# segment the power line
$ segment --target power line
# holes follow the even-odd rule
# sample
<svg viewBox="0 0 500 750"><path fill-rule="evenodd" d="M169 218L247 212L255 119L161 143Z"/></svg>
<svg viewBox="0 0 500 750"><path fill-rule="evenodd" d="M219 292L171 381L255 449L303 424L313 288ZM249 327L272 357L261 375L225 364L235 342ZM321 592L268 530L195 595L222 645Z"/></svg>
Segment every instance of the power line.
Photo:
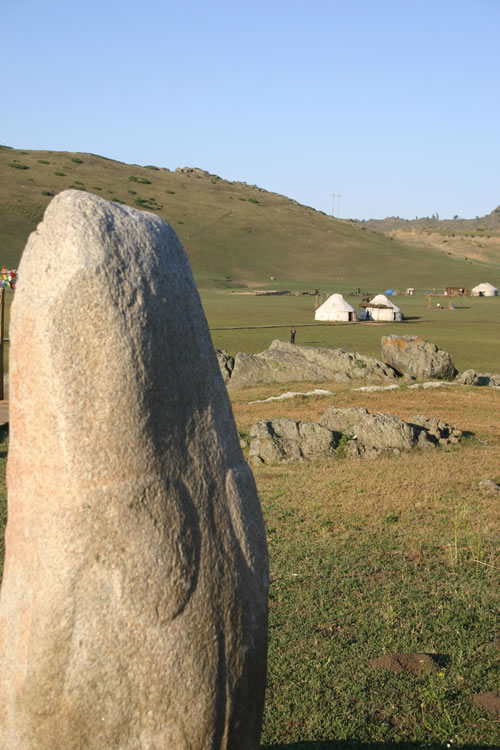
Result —
<svg viewBox="0 0 500 750"><path fill-rule="evenodd" d="M342 194L333 192L335 193L332 193L332 216L333 218L336 214L340 216L340 200L342 196ZM335 202L337 199L337 213L335 210Z"/></svg>

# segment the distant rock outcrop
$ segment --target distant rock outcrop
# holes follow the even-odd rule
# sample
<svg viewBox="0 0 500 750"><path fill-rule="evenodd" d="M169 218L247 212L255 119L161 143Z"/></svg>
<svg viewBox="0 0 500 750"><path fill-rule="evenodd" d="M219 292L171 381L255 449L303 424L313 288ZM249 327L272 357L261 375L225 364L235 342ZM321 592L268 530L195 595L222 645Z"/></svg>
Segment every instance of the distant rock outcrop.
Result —
<svg viewBox="0 0 500 750"><path fill-rule="evenodd" d="M394 380L397 376L393 369L374 358L341 349L333 349L299 346L275 339L267 350L258 354L237 353L234 368L227 388L234 390L263 383L281 383L293 381L298 382L302 381L321 382L332 380L339 382L349 382L353 380L364 380L380 382Z"/></svg>
<svg viewBox="0 0 500 750"><path fill-rule="evenodd" d="M500 387L500 374L482 373L478 373L473 369L469 369L456 376L456 383L464 385L489 386L496 387Z"/></svg>
<svg viewBox="0 0 500 750"><path fill-rule="evenodd" d="M335 455L348 458L376 458L382 455L399 455L417 448L426 449L458 443L463 432L435 417L427 418L418 414L410 423L390 414L372 413L363 408L341 409L330 406L318 423L305 423L292 419L261 420L250 428L250 444L249 461L255 465L263 463L272 464L326 458Z"/></svg>
<svg viewBox="0 0 500 750"><path fill-rule="evenodd" d="M401 374L416 380L441 379L450 379L455 377L456 371L453 361L448 353L440 349L435 345L419 336L401 336L393 334L389 336L385 336L381 338L382 358L383 362L392 367Z"/></svg>

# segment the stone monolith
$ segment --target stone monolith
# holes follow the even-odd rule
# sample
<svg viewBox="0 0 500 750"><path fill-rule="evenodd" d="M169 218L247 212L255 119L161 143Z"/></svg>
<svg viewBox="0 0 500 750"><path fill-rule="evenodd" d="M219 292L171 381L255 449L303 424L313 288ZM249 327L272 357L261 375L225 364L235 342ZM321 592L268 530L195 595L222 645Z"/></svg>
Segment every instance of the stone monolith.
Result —
<svg viewBox="0 0 500 750"><path fill-rule="evenodd" d="M11 323L9 497L6 561L0 608L0 747L10 750L149 750L256 749L259 745L265 686L268 567L264 526L252 473L243 459L230 405L187 258L174 231L161 218L78 191L65 191L52 200L41 223L29 239L22 258Z"/></svg>

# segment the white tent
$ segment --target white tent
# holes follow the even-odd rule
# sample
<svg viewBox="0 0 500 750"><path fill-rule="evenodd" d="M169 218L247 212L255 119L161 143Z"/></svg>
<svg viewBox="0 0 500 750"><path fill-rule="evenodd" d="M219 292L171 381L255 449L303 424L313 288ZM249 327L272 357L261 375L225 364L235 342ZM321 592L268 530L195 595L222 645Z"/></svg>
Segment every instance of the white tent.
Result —
<svg viewBox="0 0 500 750"><path fill-rule="evenodd" d="M472 289L471 292L472 296L486 296L490 297L494 296L498 296L498 289L489 283L481 283Z"/></svg>
<svg viewBox="0 0 500 750"><path fill-rule="evenodd" d="M357 320L356 310L351 305L346 302L341 294L333 294L315 311L315 320L324 321L343 321L345 322Z"/></svg>
<svg viewBox="0 0 500 750"><path fill-rule="evenodd" d="M383 294L378 294L366 306L364 314L361 311L361 319L377 321L403 321L403 315L401 309L398 307Z"/></svg>

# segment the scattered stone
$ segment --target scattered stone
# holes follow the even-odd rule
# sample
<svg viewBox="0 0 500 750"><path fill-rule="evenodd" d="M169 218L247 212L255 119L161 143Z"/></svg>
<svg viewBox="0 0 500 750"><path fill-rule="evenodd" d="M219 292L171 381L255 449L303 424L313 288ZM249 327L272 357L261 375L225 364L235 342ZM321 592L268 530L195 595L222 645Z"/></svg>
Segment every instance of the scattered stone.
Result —
<svg viewBox="0 0 500 750"><path fill-rule="evenodd" d="M301 422L293 419L282 418L274 420L261 420L250 428L250 435L251 439L249 457L250 462L257 465L264 463L269 464L283 463L292 461L311 460L333 456L338 440L334 434L329 430L316 423Z"/></svg>
<svg viewBox="0 0 500 750"><path fill-rule="evenodd" d="M489 713L500 714L500 690L493 690L485 693L477 694L472 696L472 700L475 707Z"/></svg>
<svg viewBox="0 0 500 750"><path fill-rule="evenodd" d="M443 387L457 385L455 381L451 382L447 381L429 381L427 382L419 383L415 383L408 386L408 389L417 389L421 388L425 390L430 389L441 388Z"/></svg>
<svg viewBox="0 0 500 750"><path fill-rule="evenodd" d="M429 435L442 447L458 443L463 436L463 432L454 425L448 424L436 417L427 418L422 415L415 415L411 421L411 425L421 427L427 434L426 439L429 440Z"/></svg>
<svg viewBox="0 0 500 750"><path fill-rule="evenodd" d="M428 654L422 653L391 653L379 658L373 659L368 661L368 666L374 669L379 669L392 672L396 674L407 672L417 675L427 674L438 671L440 667L433 657Z"/></svg>
<svg viewBox="0 0 500 750"><path fill-rule="evenodd" d="M326 396L334 395L332 391L321 389L316 389L312 391L302 392L287 392L278 396L268 397L270 398L248 402L249 405L253 404L270 402L275 401L280 401L290 399L296 397Z"/></svg>
<svg viewBox="0 0 500 750"><path fill-rule="evenodd" d="M419 336L401 336L393 334L389 336L385 336L381 338L382 356L382 361L394 368L397 372L416 380L439 379L449 379L455 377L456 370L449 354L430 342Z"/></svg>
<svg viewBox="0 0 500 750"><path fill-rule="evenodd" d="M456 383L464 385L486 386L495 387L500 387L500 374L482 373L477 373L474 369L469 369L460 374L458 374L455 380Z"/></svg>
<svg viewBox="0 0 500 750"><path fill-rule="evenodd" d="M277 383L310 381L321 382L331 380L348 383L354 380L382 381L395 380L397 376L393 369L374 358L341 349L334 349L306 347L275 340L266 351L256 354L237 353L234 368L228 385L228 389L235 390L264 383Z"/></svg>
<svg viewBox="0 0 500 750"><path fill-rule="evenodd" d="M253 476L241 453L233 417L188 260L174 231L161 218L78 191L65 191L54 198L24 251L12 313L8 523L6 538L6 560L0 608L0 747L10 750L100 748L119 750L170 748L258 748L266 677L267 559L264 527Z"/></svg>
<svg viewBox="0 0 500 750"><path fill-rule="evenodd" d="M476 373L474 369L469 369L458 375L455 380L458 384L467 385L477 385L478 378Z"/></svg>
<svg viewBox="0 0 500 750"><path fill-rule="evenodd" d="M363 408L340 409L330 406L318 423L305 423L291 419L261 420L250 428L250 447L249 460L256 465L267 463L272 464L284 462L325 458L335 455L340 457L373 459L386 454L399 456L415 448L426 449L458 443L462 435L461 431L435 417L427 418L420 415L414 418L414 424L389 414L371 413Z"/></svg>
<svg viewBox="0 0 500 750"><path fill-rule="evenodd" d="M218 350L217 348L216 352L220 370L223 377L225 383L227 384L232 374L234 367L234 358L230 355L224 350Z"/></svg>
<svg viewBox="0 0 500 750"><path fill-rule="evenodd" d="M495 494L500 493L500 484L493 480L488 479L484 479L479 482L479 486L482 491Z"/></svg>
<svg viewBox="0 0 500 750"><path fill-rule="evenodd" d="M357 388L351 389L355 391L368 392L374 392L392 390L399 389L399 384L393 384L395 385L381 386L375 386L377 385L369 386L365 386Z"/></svg>

